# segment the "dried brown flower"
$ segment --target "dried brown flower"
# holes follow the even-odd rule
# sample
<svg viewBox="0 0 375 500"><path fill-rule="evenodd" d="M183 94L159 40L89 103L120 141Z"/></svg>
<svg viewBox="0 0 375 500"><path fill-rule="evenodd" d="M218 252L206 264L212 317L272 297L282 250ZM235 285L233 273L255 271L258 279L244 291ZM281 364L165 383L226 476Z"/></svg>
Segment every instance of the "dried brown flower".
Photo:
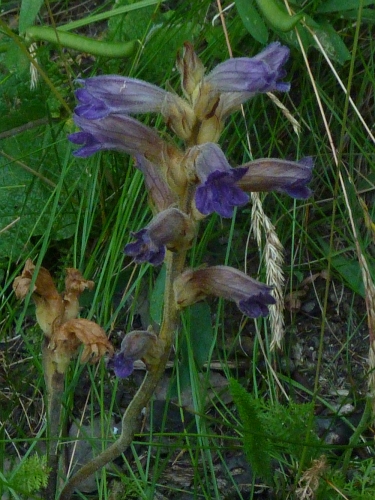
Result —
<svg viewBox="0 0 375 500"><path fill-rule="evenodd" d="M81 355L80 362L83 363L88 362L93 363L97 362L99 358L107 354L113 355L113 348L104 331L99 325L92 321L85 319L71 319L56 327L53 333L49 346L50 349L55 352L57 357L66 358L72 358L76 353L81 343L85 346Z"/></svg>

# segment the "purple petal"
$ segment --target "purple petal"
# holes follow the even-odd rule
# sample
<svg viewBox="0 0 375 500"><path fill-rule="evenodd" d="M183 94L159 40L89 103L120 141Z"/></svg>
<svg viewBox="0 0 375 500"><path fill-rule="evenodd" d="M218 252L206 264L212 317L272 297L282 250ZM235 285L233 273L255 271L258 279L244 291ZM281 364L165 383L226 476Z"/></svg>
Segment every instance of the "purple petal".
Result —
<svg viewBox="0 0 375 500"><path fill-rule="evenodd" d="M87 157L97 152L102 149L100 142L89 132L79 132L68 135L68 140L74 144L84 145L81 148L73 152L73 155L77 157Z"/></svg>
<svg viewBox="0 0 375 500"><path fill-rule="evenodd" d="M130 358L126 357L121 352L114 355L114 357L107 362L107 367L114 370L116 376L120 378L125 378L129 376L133 372L134 368L133 363L134 365L134 360Z"/></svg>
<svg viewBox="0 0 375 500"><path fill-rule="evenodd" d="M232 218L234 207L244 205L249 201L249 196L240 189L235 183L245 174L247 169L237 168L226 171L222 171L218 170L211 173L205 182L197 188L195 195L195 201L197 209L204 215L208 215L216 211L221 216L227 218Z"/></svg>
<svg viewBox="0 0 375 500"><path fill-rule="evenodd" d="M241 312L242 312L249 317L253 318L257 318L260 316L265 317L269 314L268 306L277 303L273 296L266 292L257 294L246 299L238 301L238 306Z"/></svg>
<svg viewBox="0 0 375 500"><path fill-rule="evenodd" d="M75 94L77 98L81 104L75 108L75 114L78 116L83 117L90 120L103 118L109 114L108 109L105 103L101 100L92 96L87 90L83 89L78 89Z"/></svg>

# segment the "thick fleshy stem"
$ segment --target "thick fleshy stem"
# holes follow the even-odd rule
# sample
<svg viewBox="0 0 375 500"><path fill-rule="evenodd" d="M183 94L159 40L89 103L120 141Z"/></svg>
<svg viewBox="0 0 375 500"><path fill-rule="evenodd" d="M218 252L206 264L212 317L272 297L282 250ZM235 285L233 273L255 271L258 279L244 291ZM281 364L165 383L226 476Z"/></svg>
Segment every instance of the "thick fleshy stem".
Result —
<svg viewBox="0 0 375 500"><path fill-rule="evenodd" d="M129 447L134 438L135 433L139 430L141 424L140 420L142 410L149 402L165 370L178 325L179 314L176 307L172 285L175 279L181 272L185 264L186 252L174 253L167 251L165 262L166 266L166 281L164 297L164 314L159 337L164 343L164 351L158 364L151 371L147 372L144 380L127 409L122 419L122 431L120 436L114 443L84 466L67 482L60 495L60 500L69 500L75 489L83 480L100 469L104 466L118 457Z"/></svg>

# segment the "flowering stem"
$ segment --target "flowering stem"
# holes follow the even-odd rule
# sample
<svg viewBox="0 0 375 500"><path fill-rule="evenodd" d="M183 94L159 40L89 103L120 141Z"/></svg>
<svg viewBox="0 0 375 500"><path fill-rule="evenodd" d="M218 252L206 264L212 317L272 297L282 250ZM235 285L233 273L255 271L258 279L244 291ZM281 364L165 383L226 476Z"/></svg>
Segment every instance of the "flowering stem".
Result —
<svg viewBox="0 0 375 500"><path fill-rule="evenodd" d="M186 252L174 253L168 251L165 259L166 269L166 280L164 300L164 314L159 337L164 343L164 350L159 362L152 370L148 371L143 382L128 407L122 419L122 431L120 436L114 443L84 466L67 482L60 495L60 500L69 500L76 486L89 476L101 468L121 455L131 443L140 425L141 412L151 399L156 387L164 372L167 363L177 327L179 316L174 297L173 290L173 282L176 276L181 273L185 263Z"/></svg>

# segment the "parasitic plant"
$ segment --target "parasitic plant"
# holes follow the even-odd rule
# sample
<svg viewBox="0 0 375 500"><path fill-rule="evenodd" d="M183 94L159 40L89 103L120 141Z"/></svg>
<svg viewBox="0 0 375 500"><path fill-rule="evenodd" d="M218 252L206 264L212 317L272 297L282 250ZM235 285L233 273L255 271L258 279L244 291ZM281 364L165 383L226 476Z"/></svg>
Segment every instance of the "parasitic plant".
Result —
<svg viewBox="0 0 375 500"><path fill-rule="evenodd" d="M222 217L231 218L236 208L246 205L252 197L249 193L275 191L300 199L307 199L312 194L307 185L312 177L313 162L310 157L297 161L263 158L235 167L231 166L218 142L228 116L256 94L276 91L287 92L291 86L282 80L287 75L284 67L289 55L289 48L274 42L254 57L230 59L218 65L209 74L190 43L185 43L184 49L177 59L177 68L181 76L183 97L138 79L113 75L94 77L79 81L81 88L76 91L78 101L73 120L81 130L69 136L69 141L80 146L73 155L84 158L102 150L115 150L135 156L135 167L143 173L153 217L146 227L132 234L133 241L125 246L124 251L136 263L165 264L166 270L163 317L159 332L147 331L133 331L124 336L120 352L114 354L108 349L111 356L108 365L118 377L127 377L132 373L134 360L141 359L146 363L147 372L142 384L123 416L121 435L114 443L83 467L67 482L60 495L61 500L69 499L77 485L91 474L120 455L131 443L140 425L142 409L147 405L164 371L179 325L180 310L210 296L220 297L235 302L241 312L251 318L265 317L276 302L271 286L260 282L241 271L228 266L209 266L190 269L186 263L187 254L198 234L200 221L215 212ZM130 115L150 112L161 114L167 126L178 139L178 146L171 136L160 136L157 131L143 124ZM86 321L67 318L63 326L69 339L71 321ZM56 337L54 345L60 345Z"/></svg>

